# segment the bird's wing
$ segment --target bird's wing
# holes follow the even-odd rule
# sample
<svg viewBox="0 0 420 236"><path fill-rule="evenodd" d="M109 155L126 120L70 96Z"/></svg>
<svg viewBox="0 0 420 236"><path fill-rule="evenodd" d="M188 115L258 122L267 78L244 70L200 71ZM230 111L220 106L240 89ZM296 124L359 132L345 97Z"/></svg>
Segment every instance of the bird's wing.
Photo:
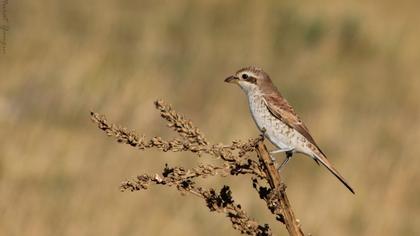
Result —
<svg viewBox="0 0 420 236"><path fill-rule="evenodd" d="M315 142L310 134L308 129L301 119L297 115L294 110L287 101L277 92L273 94L264 95L264 100L267 107L271 114L284 123L290 127L298 131L302 135L317 148L318 153L314 159L317 164L321 163L343 183L353 194L355 193L353 189L347 182L344 178L332 165L328 160L326 156Z"/></svg>
<svg viewBox="0 0 420 236"><path fill-rule="evenodd" d="M325 155L318 146L313 138L310 134L308 129L301 119L297 115L294 110L288 102L280 94L274 93L276 94L272 94L264 95L265 106L266 105L268 109L272 114L274 116L290 127L298 131L302 135L310 142L325 156Z"/></svg>

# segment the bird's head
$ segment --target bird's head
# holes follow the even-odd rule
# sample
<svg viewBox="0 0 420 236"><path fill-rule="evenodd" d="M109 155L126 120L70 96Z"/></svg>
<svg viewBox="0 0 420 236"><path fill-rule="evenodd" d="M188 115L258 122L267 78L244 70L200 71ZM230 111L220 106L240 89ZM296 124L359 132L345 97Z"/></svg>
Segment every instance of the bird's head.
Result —
<svg viewBox="0 0 420 236"><path fill-rule="evenodd" d="M246 92L255 91L256 89L260 89L262 87L266 84L271 84L271 80L267 74L261 69L256 67L250 66L251 67L246 67L239 70L233 75L227 77L224 81L228 83L234 83L238 85Z"/></svg>

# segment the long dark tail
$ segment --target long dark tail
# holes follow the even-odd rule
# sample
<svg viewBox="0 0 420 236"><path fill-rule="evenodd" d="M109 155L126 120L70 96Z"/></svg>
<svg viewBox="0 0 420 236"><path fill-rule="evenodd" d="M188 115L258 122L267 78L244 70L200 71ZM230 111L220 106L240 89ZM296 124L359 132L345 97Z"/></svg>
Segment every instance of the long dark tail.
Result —
<svg viewBox="0 0 420 236"><path fill-rule="evenodd" d="M316 161L321 163L335 176L340 180L340 182L344 184L348 189L350 191L354 194L355 194L354 190L353 189L347 182L341 174L335 169L324 155L320 154L315 156L316 160L315 158Z"/></svg>

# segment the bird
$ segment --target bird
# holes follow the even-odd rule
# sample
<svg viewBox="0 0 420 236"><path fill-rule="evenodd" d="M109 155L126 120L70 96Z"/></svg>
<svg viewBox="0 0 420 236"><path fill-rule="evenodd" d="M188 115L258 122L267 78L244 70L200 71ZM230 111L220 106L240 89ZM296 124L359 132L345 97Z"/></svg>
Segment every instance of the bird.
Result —
<svg viewBox="0 0 420 236"><path fill-rule="evenodd" d="M320 163L324 166L347 187L349 191L355 194L354 190L337 170L332 165L309 132L308 128L295 112L293 108L289 103L281 94L267 73L260 68L254 66L250 66L238 70L235 74L228 77L223 81L239 85L247 97L250 111L255 122L258 128L264 135L277 149L270 152L271 158L275 161L272 155L276 153L286 153L286 158L278 168L278 172L283 168L295 153L300 153L309 156L319 165Z"/></svg>

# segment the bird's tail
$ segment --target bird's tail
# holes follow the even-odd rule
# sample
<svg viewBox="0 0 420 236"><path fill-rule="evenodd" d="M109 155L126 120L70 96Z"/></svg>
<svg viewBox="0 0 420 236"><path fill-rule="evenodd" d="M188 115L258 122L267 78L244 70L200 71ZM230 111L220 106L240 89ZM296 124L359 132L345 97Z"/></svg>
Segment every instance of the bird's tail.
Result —
<svg viewBox="0 0 420 236"><path fill-rule="evenodd" d="M355 193L353 189L347 182L344 178L332 165L324 155L321 154L323 153L320 153L315 156L315 160L318 162L322 163L328 170L340 180L342 184L343 184L349 189L347 190L351 191L354 195Z"/></svg>

